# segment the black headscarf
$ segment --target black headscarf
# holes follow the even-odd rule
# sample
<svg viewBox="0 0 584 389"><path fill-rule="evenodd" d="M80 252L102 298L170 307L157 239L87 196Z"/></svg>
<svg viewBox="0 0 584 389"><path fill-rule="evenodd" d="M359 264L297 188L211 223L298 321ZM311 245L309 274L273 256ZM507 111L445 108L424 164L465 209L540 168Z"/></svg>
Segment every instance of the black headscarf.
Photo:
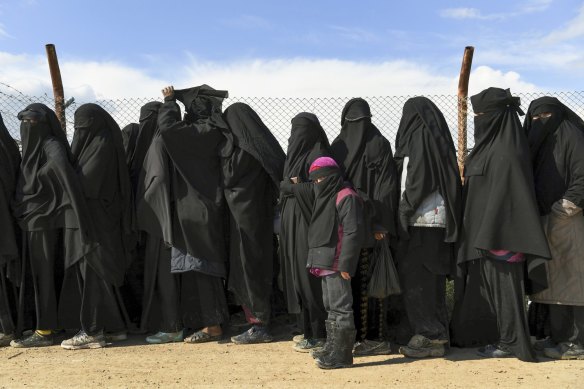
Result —
<svg viewBox="0 0 584 389"><path fill-rule="evenodd" d="M21 158L17 143L10 135L0 114L0 226L2 226L2 233L0 233L0 266L3 266L6 262L18 259L19 252L15 224L10 207L10 202L14 195L19 166Z"/></svg>
<svg viewBox="0 0 584 389"><path fill-rule="evenodd" d="M269 175L274 183L277 188L282 178L284 164L286 156L280 145L274 136L265 125L259 116L249 105L239 102L233 104L226 109L223 115L233 135L233 144L253 156L262 166Z"/></svg>
<svg viewBox="0 0 584 389"><path fill-rule="evenodd" d="M506 250L525 254L530 258L550 258L550 253L540 221L533 185L533 177L528 143L517 114L521 112L519 106L519 98L512 96L509 89L489 88L471 98L474 112L479 114L475 119L475 147L466 160L465 171L463 234L458 261L462 262L483 257L484 250ZM545 279L536 281L545 283Z"/></svg>
<svg viewBox="0 0 584 389"><path fill-rule="evenodd" d="M446 227L445 242L456 242L458 237L461 206L461 185L454 145L448 126L443 115L433 102L424 97L416 97L410 99L404 104L403 113L396 138L396 150L394 155L400 176L404 167L408 171L406 187L400 201L400 221L402 234L408 232L408 221L428 195L438 190L446 205ZM409 157L408 166L403 166L404 157Z"/></svg>
<svg viewBox="0 0 584 389"><path fill-rule="evenodd" d="M42 104L35 103L30 105L17 115L21 122L21 136L23 155L13 203L13 213L22 229L26 231L48 230L66 228L70 233L70 244L66 248L65 263L73 263L93 250L96 246L95 231L85 200L82 187L72 165L73 158L65 134L60 125L56 115L51 109ZM34 120L35 123L24 121L25 119Z"/></svg>
<svg viewBox="0 0 584 389"><path fill-rule="evenodd" d="M304 182L308 180L308 169L311 163L318 157L330 155L330 145L326 134L317 117L313 113L302 112L295 116L291 121L292 126L287 148L286 159L283 169L283 176L286 178L297 177Z"/></svg>
<svg viewBox="0 0 584 389"><path fill-rule="evenodd" d="M133 190L136 190L137 181L138 181L144 160L147 152L157 128L158 111L162 105L162 103L154 101L148 103L141 107L139 122L139 129L136 138L132 154L128 154L128 166L130 173L130 182L131 180Z"/></svg>
<svg viewBox="0 0 584 389"><path fill-rule="evenodd" d="M120 130L122 131L123 145L126 152L126 162L129 167L131 163L131 159L133 155L136 144L137 137L139 132L139 127L140 127L138 123L130 123Z"/></svg>
<svg viewBox="0 0 584 389"><path fill-rule="evenodd" d="M342 127L339 135L331 144L332 154L347 178L365 202L365 212L367 223L366 241L368 245L373 245L372 228L380 228L393 236L397 235L396 231L395 218L397 214L398 188L396 168L390 143L371 122L371 112L368 104L363 98L355 98L348 101L342 112L341 123Z"/></svg>
<svg viewBox="0 0 584 389"><path fill-rule="evenodd" d="M326 166L312 171L309 176L310 180L314 182L314 192L315 198L311 221L309 226L308 235L309 248L315 248L324 246L328 244L332 241L335 232L336 221L336 201L338 193L345 185L341 170L335 166ZM325 177L321 182L317 183L316 180Z"/></svg>
<svg viewBox="0 0 584 389"><path fill-rule="evenodd" d="M95 104L83 104L75 111L75 132L72 143L72 154L76 158L78 174L88 203L92 206L101 205L109 221L101 220L107 224L101 225L100 220L104 215L95 216L95 209L90 209L97 232L97 236L103 248L111 250L97 260L105 269L102 276L111 277L112 282L119 285L122 283L124 271L130 260L129 253L134 226L134 217L132 191L130 184L121 131L114 119L101 107ZM112 225L119 227L119 231L110 231ZM111 233L123 235L111 237ZM103 262L110 262L109 268Z"/></svg>
<svg viewBox="0 0 584 389"><path fill-rule="evenodd" d="M562 198L566 198L580 207L584 207L584 182L580 183L580 173L573 170L584 164L584 157L580 149L584 132L584 123L578 115L554 97L545 96L531 102L525 119L524 126L530 146L533 164L536 194L541 214L548 214L554 202ZM542 113L551 113L550 117L533 120L533 117Z"/></svg>

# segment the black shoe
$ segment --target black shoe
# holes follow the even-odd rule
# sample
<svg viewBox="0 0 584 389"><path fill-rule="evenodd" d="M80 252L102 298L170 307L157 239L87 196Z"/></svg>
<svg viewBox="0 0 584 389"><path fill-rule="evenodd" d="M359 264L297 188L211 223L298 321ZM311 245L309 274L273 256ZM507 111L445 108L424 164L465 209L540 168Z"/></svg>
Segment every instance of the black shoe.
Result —
<svg viewBox="0 0 584 389"><path fill-rule="evenodd" d="M477 350L477 354L484 357L491 358L506 358L514 356L512 352L506 349L500 345L493 345L489 344L488 346L482 347Z"/></svg>
<svg viewBox="0 0 584 389"><path fill-rule="evenodd" d="M391 354L391 347L389 341L379 341L369 340L365 339L365 340L356 343L353 350L353 354L355 357L364 356L383 355L387 355Z"/></svg>
<svg viewBox="0 0 584 389"><path fill-rule="evenodd" d="M544 354L549 358L560 360L584 360L584 349L581 345L573 343L568 342L564 342L554 347L544 349Z"/></svg>
<svg viewBox="0 0 584 389"><path fill-rule="evenodd" d="M335 334L333 342L333 347L331 352L321 357L316 359L317 366L322 369L333 369L349 367L353 364L353 353L352 353L356 335L356 330L337 328L335 330Z"/></svg>
<svg viewBox="0 0 584 389"><path fill-rule="evenodd" d="M53 338L52 334L50 335L41 335L35 330L31 335L25 338L11 341L10 345L15 348L25 348L40 347L44 347L53 345Z"/></svg>
<svg viewBox="0 0 584 389"><path fill-rule="evenodd" d="M321 349L311 351L310 354L314 359L320 358L332 351L333 341L335 335L335 331L336 327L334 322L330 320L325 320L326 334L326 340L324 345Z"/></svg>
<svg viewBox="0 0 584 389"><path fill-rule="evenodd" d="M231 337L231 341L236 344L245 344L268 343L274 340L268 331L267 327L263 325L253 325L250 329L246 331L239 335Z"/></svg>

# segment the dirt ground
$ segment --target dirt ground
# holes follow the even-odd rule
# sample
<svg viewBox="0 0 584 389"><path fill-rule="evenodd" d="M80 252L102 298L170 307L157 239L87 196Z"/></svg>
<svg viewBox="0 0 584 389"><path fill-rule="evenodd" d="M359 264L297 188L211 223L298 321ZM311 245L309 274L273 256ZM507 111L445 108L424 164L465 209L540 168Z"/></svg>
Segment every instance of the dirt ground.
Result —
<svg viewBox="0 0 584 389"><path fill-rule="evenodd" d="M277 341L269 344L243 346L230 343L227 338L219 343L195 345L180 343L165 345L145 345L143 336L133 335L128 340L111 345L105 349L69 351L56 346L38 349L14 349L9 347L0 349L0 388L87 387L139 388L206 387L378 387L422 388L427 387L460 388L506 388L515 387L584 388L584 361L554 361L542 358L542 362L531 364L512 359L485 360L475 356L473 349L455 349L444 359L414 360L405 358L398 354L383 356L356 358L354 368L326 371L318 369L309 355L293 351L290 331L280 328L277 333Z"/></svg>

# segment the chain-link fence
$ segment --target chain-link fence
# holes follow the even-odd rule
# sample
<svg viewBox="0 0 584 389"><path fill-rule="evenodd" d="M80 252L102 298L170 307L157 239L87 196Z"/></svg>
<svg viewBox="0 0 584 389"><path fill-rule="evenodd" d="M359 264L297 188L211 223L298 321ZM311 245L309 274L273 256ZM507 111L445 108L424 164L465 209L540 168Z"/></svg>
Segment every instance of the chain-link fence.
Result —
<svg viewBox="0 0 584 389"><path fill-rule="evenodd" d="M274 134L286 151L291 126L290 121L299 112L311 112L317 115L331 142L340 132L340 118L342 110L349 97L311 98L245 97L230 97L224 101L224 109L234 102L243 102L251 106L259 115ZM412 96L378 96L374 97L364 97L370 104L374 123L393 145L402 113L403 104ZM0 83L0 111L7 127L15 138L19 140L19 123L16 117L17 113L30 103L37 102L44 103L53 109L54 103L52 97L47 95L39 96L28 96L5 84ZM150 101L161 101L161 98L137 98L111 100L99 100L95 102L105 108L117 121L122 128L127 124L138 121L141 106ZM581 116L584 117L584 91L574 92L530 93L514 93L521 98L522 108L525 112L531 101L544 95L555 96ZM439 108L443 112L453 137L455 147L458 147L458 114L457 110L458 98L454 95L439 95L437 96L428 96ZM67 131L70 139L73 134L73 115L80 102L73 102L66 109ZM469 101L467 130L468 148L471 149L474 143L473 132L474 130L472 108Z"/></svg>

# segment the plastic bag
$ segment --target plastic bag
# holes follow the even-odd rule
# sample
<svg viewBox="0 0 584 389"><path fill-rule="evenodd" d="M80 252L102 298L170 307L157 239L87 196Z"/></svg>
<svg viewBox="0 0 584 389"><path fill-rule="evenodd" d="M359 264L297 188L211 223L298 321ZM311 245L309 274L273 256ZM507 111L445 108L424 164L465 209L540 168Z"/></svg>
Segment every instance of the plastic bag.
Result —
<svg viewBox="0 0 584 389"><path fill-rule="evenodd" d="M397 272L389 245L389 239L385 238L377 241L373 252L370 257L371 258L370 267L370 274L368 286L368 296L375 298L385 298L391 295L401 294L401 289Z"/></svg>

